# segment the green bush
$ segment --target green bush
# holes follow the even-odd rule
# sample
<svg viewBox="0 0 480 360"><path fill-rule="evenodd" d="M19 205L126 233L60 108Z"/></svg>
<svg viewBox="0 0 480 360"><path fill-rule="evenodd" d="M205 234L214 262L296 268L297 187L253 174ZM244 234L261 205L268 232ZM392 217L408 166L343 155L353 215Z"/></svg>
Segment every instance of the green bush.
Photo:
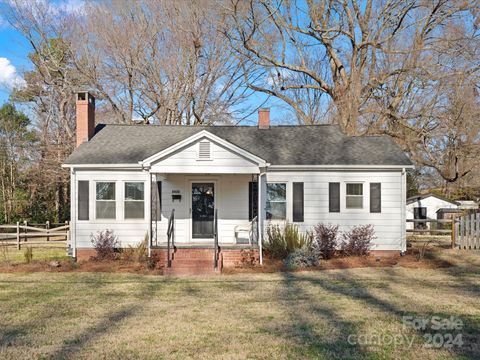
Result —
<svg viewBox="0 0 480 360"><path fill-rule="evenodd" d="M265 243L264 247L269 256L276 259L285 259L288 255L296 250L304 248L310 248L313 240L313 236L309 231L304 234L299 231L298 226L287 222L283 227L278 224L269 224L267 228L267 240Z"/></svg>
<svg viewBox="0 0 480 360"><path fill-rule="evenodd" d="M302 249L297 249L288 255L284 261L284 265L289 269L299 269L318 266L320 261L320 253L316 249L307 247L300 248Z"/></svg>

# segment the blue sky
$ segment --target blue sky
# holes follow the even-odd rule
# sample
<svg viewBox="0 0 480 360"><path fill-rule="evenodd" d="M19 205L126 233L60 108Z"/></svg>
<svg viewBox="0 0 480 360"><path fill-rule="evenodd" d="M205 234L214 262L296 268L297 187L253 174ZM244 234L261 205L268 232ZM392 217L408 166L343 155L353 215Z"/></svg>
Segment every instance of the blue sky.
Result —
<svg viewBox="0 0 480 360"><path fill-rule="evenodd" d="M28 58L28 54L32 51L31 46L25 38L8 24L2 17L0 12L0 106L7 102L12 88L17 84L21 84L23 80L22 75L24 71L28 71L32 66ZM273 123L285 122L286 109L283 103L277 99L270 98L265 105L263 103L267 97L265 94L255 94L247 102L253 106L263 106L271 108L271 119ZM83 4L85 0L52 0L58 5L74 11L78 10ZM246 123L256 123L258 114L254 113L247 117ZM38 0L41 1L49 1L47 0Z"/></svg>
<svg viewBox="0 0 480 360"><path fill-rule="evenodd" d="M21 81L22 71L30 69L30 64L27 56L30 51L30 46L20 34L4 23L0 23L0 105L7 101L12 87L17 82Z"/></svg>

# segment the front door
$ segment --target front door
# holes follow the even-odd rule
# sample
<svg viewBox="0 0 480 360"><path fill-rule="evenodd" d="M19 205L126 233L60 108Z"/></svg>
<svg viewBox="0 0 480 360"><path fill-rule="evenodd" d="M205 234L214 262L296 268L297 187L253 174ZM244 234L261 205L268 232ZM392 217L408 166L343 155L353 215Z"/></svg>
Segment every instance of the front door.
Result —
<svg viewBox="0 0 480 360"><path fill-rule="evenodd" d="M214 183L192 183L192 238L201 239L213 238L214 234L214 209L215 205L214 200Z"/></svg>

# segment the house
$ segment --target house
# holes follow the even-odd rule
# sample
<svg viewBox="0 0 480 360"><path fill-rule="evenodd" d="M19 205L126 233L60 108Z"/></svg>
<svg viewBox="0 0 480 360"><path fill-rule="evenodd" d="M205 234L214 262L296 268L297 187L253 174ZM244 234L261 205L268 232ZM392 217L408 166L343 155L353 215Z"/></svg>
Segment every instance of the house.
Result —
<svg viewBox="0 0 480 360"><path fill-rule="evenodd" d="M133 245L148 237L150 254L154 253L174 265L197 260L212 266L215 258L220 267L233 266L248 250L262 261L262 243L268 223L294 222L303 232L320 222L338 224L343 231L360 224L373 224L377 236L373 251L397 254L406 249L405 229L406 170L414 166L389 137L348 137L335 125L301 126L270 126L269 112L266 108L259 111L258 126L209 126L103 125L94 126L95 99L89 92L82 92L77 95L77 147L64 163L71 173L71 231L70 244L72 256L81 259L93 254L90 235L109 228L114 231L123 246Z"/></svg>
<svg viewBox="0 0 480 360"><path fill-rule="evenodd" d="M459 207L460 209L469 210L478 210L479 208L479 204L477 201L471 200L458 200L457 203L459 203Z"/></svg>
<svg viewBox="0 0 480 360"><path fill-rule="evenodd" d="M407 198L406 213L407 219L446 219L451 217L451 215L445 215L448 213L453 214L458 212L460 206L459 202L448 199L432 193L427 193L429 194L418 195ZM407 225L407 229L422 228L427 229L431 229L431 223L413 223L409 222Z"/></svg>

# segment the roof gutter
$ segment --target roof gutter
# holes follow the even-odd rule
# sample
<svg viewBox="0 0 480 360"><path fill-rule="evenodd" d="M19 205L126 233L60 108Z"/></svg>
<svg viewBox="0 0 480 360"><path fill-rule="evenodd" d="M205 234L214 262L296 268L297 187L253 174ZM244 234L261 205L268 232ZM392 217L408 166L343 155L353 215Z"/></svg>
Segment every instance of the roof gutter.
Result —
<svg viewBox="0 0 480 360"><path fill-rule="evenodd" d="M398 170L413 169L416 167L413 165L272 165L268 168L273 171L277 170L294 171L302 170L307 171L330 170Z"/></svg>
<svg viewBox="0 0 480 360"><path fill-rule="evenodd" d="M145 168L142 165L138 164L62 164L61 167L64 168L75 168L79 169L81 168L86 169L84 168L101 169L137 169L141 170Z"/></svg>

